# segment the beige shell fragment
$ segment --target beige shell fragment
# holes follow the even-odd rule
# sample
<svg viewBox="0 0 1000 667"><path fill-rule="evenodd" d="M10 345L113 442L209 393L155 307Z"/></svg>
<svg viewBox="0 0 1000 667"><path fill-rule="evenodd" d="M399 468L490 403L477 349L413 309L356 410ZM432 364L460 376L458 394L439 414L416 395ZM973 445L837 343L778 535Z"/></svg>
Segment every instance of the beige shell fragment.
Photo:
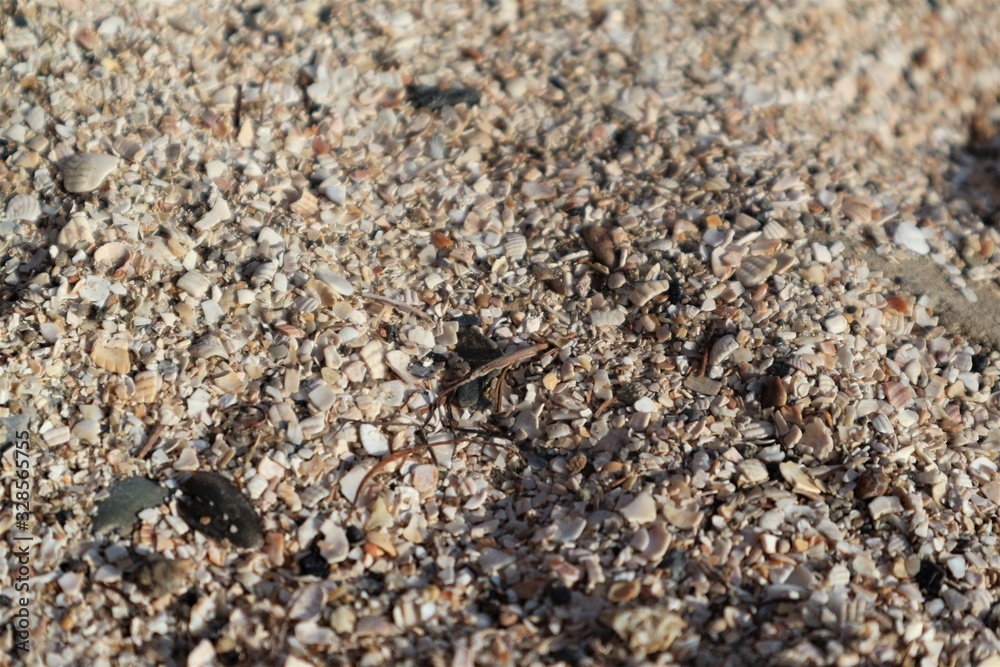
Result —
<svg viewBox="0 0 1000 667"><path fill-rule="evenodd" d="M222 222L229 220L232 216L230 208L227 202L223 197L219 196L210 210L197 222L192 226L198 231L206 231L212 229Z"/></svg>
<svg viewBox="0 0 1000 667"><path fill-rule="evenodd" d="M777 261L774 257L760 256L754 255L744 258L736 272L736 277L744 287L752 287L763 284L773 273L777 266Z"/></svg>
<svg viewBox="0 0 1000 667"><path fill-rule="evenodd" d="M512 233L505 236L503 243L505 254L510 261L519 261L524 258L527 251L527 240L522 234Z"/></svg>
<svg viewBox="0 0 1000 667"><path fill-rule="evenodd" d="M654 280L641 283L635 287L629 297L630 301L636 306L641 307L657 296L667 291L670 285L669 280L662 279L660 280Z"/></svg>
<svg viewBox="0 0 1000 667"><path fill-rule="evenodd" d="M117 346L112 347L98 340L94 345L91 351L90 356L93 363L97 366L113 373L120 374L124 374L129 372L131 368L130 357L126 348Z"/></svg>
<svg viewBox="0 0 1000 667"><path fill-rule="evenodd" d="M73 215L60 232L57 238L58 245L65 247L76 247L79 245L85 245L89 246L95 242L92 227L86 215L82 213L78 213Z"/></svg>
<svg viewBox="0 0 1000 667"><path fill-rule="evenodd" d="M607 232L601 227L597 225L591 225L583 228L582 233L587 246L591 251L597 261L609 268L613 268L615 264L615 246L613 241Z"/></svg>
<svg viewBox="0 0 1000 667"><path fill-rule="evenodd" d="M96 190L102 183L118 166L118 158L102 153L82 153L74 155L67 159L63 167L63 183L66 190L72 193L86 193Z"/></svg>
<svg viewBox="0 0 1000 667"><path fill-rule="evenodd" d="M136 391L135 396L136 400L141 403L150 403L154 400L162 385L162 376L154 370L145 370L137 373L134 377L134 382Z"/></svg>
<svg viewBox="0 0 1000 667"><path fill-rule="evenodd" d="M179 278L176 283L177 287L188 294L195 299L200 300L205 297L211 285L209 279L198 271L189 271Z"/></svg>
<svg viewBox="0 0 1000 667"><path fill-rule="evenodd" d="M786 481L792 484L793 491L810 499L818 501L822 499L823 495L826 491L825 486L802 469L800 465L794 462L787 461L779 464L779 468L780 472Z"/></svg>

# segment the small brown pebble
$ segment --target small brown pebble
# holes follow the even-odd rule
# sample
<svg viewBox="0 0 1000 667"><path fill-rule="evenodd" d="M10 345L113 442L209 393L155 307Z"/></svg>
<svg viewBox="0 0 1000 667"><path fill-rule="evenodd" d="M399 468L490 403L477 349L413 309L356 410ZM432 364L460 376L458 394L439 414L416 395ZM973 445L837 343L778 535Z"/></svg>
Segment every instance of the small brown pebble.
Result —
<svg viewBox="0 0 1000 667"><path fill-rule="evenodd" d="M888 489L888 477L880 471L865 471L858 479L855 488L855 496L861 499L868 499L884 495Z"/></svg>

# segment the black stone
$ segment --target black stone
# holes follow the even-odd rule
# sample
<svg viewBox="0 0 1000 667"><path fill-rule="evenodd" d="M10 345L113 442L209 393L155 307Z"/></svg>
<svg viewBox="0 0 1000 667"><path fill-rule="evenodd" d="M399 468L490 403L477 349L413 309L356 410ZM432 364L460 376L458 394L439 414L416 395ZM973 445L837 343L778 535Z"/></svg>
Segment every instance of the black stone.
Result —
<svg viewBox="0 0 1000 667"><path fill-rule="evenodd" d="M411 85L407 87L407 98L415 107L436 110L464 103L469 106L479 105L480 97L479 91L460 87L456 88L444 89L435 86Z"/></svg>
<svg viewBox="0 0 1000 667"><path fill-rule="evenodd" d="M549 589L548 594L553 603L557 605L565 605L570 603L572 598L571 591L564 585L560 583L554 583Z"/></svg>
<svg viewBox="0 0 1000 667"><path fill-rule="evenodd" d="M978 354L973 354L971 358L972 362L972 371L976 373L982 373L986 368L989 362L989 358L988 355Z"/></svg>
<svg viewBox="0 0 1000 667"><path fill-rule="evenodd" d="M206 472L195 472L179 487L185 496L177 503L181 516L191 527L214 539L227 540L239 547L254 548L263 545L263 533L262 522L250 502L232 482L218 474Z"/></svg>
<svg viewBox="0 0 1000 667"><path fill-rule="evenodd" d="M938 596L945 577L944 570L938 565L927 559L923 559L918 572L914 578L923 593L927 596L933 598Z"/></svg>
<svg viewBox="0 0 1000 667"><path fill-rule="evenodd" d="M304 576L315 576L321 579L325 579L329 576L330 568L330 564L322 555L317 545L314 544L300 559L298 562L300 574Z"/></svg>
<svg viewBox="0 0 1000 667"><path fill-rule="evenodd" d="M346 537L351 544L356 544L364 540L365 534L362 529L355 525L351 525L346 530Z"/></svg>
<svg viewBox="0 0 1000 667"><path fill-rule="evenodd" d="M770 375L778 377L787 377L792 371L792 367L788 364L779 360L774 360L768 368L766 372Z"/></svg>
<svg viewBox="0 0 1000 667"><path fill-rule="evenodd" d="M689 558L688 553L684 550L677 547L673 547L667 551L660 563L659 568L669 571L669 578L675 581L680 580L684 575Z"/></svg>

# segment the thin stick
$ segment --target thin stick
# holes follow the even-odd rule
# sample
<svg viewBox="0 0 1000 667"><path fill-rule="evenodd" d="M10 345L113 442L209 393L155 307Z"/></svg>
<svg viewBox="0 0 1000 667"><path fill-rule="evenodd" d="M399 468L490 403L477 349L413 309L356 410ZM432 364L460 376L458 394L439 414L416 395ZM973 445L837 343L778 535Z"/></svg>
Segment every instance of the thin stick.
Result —
<svg viewBox="0 0 1000 667"><path fill-rule="evenodd" d="M502 370L533 357L550 347L549 343L540 343L529 347L521 349L484 364L463 378L445 386L439 393L439 401L459 387L467 383L485 376L495 371Z"/></svg>
<svg viewBox="0 0 1000 667"><path fill-rule="evenodd" d="M401 302L387 297L372 293L367 292L361 294L362 297L368 299L389 305L401 311L406 312L435 324L435 320L431 316L420 310L407 304Z"/></svg>
<svg viewBox="0 0 1000 667"><path fill-rule="evenodd" d="M146 457L158 442L165 429L165 425L158 424L136 455L137 458L142 459Z"/></svg>
<svg viewBox="0 0 1000 667"><path fill-rule="evenodd" d="M498 446L513 450L520 456L520 453L513 444L491 442L472 438L462 438L439 442L416 445L393 452L374 465L363 477L359 485L354 499L351 504L351 512L355 509L365 487L368 481L392 462L407 458L412 454L422 451L429 450L434 447L453 445L462 442L477 442L481 444Z"/></svg>

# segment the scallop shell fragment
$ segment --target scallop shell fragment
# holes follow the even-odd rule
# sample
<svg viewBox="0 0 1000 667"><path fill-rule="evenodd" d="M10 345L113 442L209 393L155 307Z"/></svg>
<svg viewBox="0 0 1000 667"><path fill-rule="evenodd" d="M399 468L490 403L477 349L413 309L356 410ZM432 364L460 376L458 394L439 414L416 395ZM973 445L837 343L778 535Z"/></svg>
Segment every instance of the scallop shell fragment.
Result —
<svg viewBox="0 0 1000 667"><path fill-rule="evenodd" d="M513 233L507 235L504 239L503 244L506 255L510 261L518 261L524 258L527 250L527 239L521 234Z"/></svg>
<svg viewBox="0 0 1000 667"><path fill-rule="evenodd" d="M96 190L102 183L118 166L118 158L102 153L82 153L74 155L67 159L63 167L63 183L66 190L72 193L86 193Z"/></svg>
<svg viewBox="0 0 1000 667"><path fill-rule="evenodd" d="M667 291L670 285L669 280L653 280L638 284L628 298L635 306L640 307L644 305L657 296Z"/></svg>
<svg viewBox="0 0 1000 667"><path fill-rule="evenodd" d="M777 261L774 257L770 257L753 255L745 258L741 263L735 274L737 278L744 287L753 287L763 284L773 273L777 265Z"/></svg>
<svg viewBox="0 0 1000 667"><path fill-rule="evenodd" d="M36 198L25 194L15 194L7 203L5 218L10 221L20 221L33 222L38 220L42 213L41 206Z"/></svg>
<svg viewBox="0 0 1000 667"><path fill-rule="evenodd" d="M145 370L135 374L134 381L136 391L135 396L136 400L141 403L149 403L153 401L158 393L162 385L162 377L155 371L149 370Z"/></svg>

